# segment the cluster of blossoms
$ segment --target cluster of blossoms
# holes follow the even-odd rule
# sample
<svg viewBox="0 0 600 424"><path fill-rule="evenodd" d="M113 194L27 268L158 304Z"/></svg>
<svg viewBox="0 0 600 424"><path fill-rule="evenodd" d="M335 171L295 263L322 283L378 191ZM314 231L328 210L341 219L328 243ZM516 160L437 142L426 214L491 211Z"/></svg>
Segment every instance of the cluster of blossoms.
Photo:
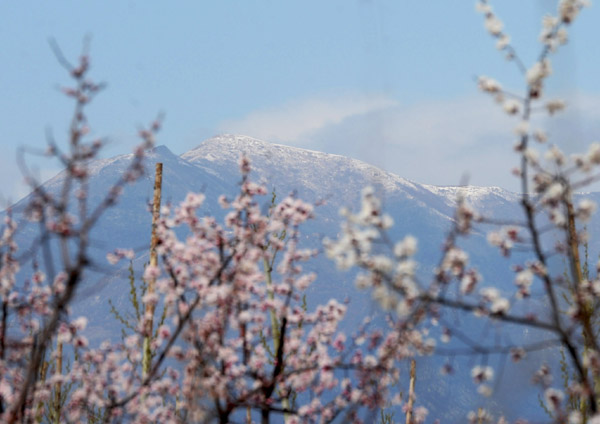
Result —
<svg viewBox="0 0 600 424"><path fill-rule="evenodd" d="M512 248L514 247L515 243L521 243L523 242L522 238L519 233L519 228L512 226L504 227L498 231L490 231L487 236L487 239L490 244L499 248L503 256L509 256Z"/></svg>
<svg viewBox="0 0 600 424"><path fill-rule="evenodd" d="M356 265L364 271L356 276L356 284L359 289L370 289L374 300L385 310L393 310L399 318L410 321L412 325L417 324L423 318L423 314L427 309L424 305L444 299L439 291L446 290L455 280L461 296L475 294L475 289L482 280L482 276L476 269L469 266L469 254L455 243L455 236L468 234L475 218L479 219L479 214L465 202L460 202L456 213L455 229L447 241L441 261L434 273L435 277L431 285L427 288L417 280L416 273L418 266L414 258L417 248L417 240L409 235L394 244L386 233L393 220L382 211L380 201L374 198L373 188L365 188L362 194L362 202L359 214L353 214L346 210L342 210L342 214L346 219L337 240L325 240L326 252L342 270ZM485 287L480 289L478 298L474 297L477 302L473 304L472 310L479 315L499 315L508 311L509 303L496 288ZM432 347L434 339L429 339Z"/></svg>
<svg viewBox="0 0 600 424"><path fill-rule="evenodd" d="M473 367L471 371L471 375L475 383L479 386L478 389L479 392L485 395L491 394L491 387L484 383L491 381L493 377L494 372L491 366L478 366Z"/></svg>
<svg viewBox="0 0 600 424"><path fill-rule="evenodd" d="M506 50L510 48L510 38L507 34L503 32L504 24L494 12L490 4L486 1L478 1L476 5L477 10L485 16L485 28L491 35L497 39L496 47L500 50Z"/></svg>
<svg viewBox="0 0 600 424"><path fill-rule="evenodd" d="M63 152L51 138L46 156L59 158L66 166L62 190L57 197L29 178L36 191L25 215L30 221L38 223L42 234L30 250L34 258L29 278L23 281L22 260L17 257L16 224L9 214L3 226L0 247L0 421L9 423L24 422L228 422L245 417L269 422L270 416L283 416L287 424L339 421L360 423L370 421L383 408L403 401L396 387L400 381L399 362L418 353L431 353L433 343L420 331L389 320L377 328L368 319L351 335L339 330L349 306L334 299L317 306L306 302L306 291L317 277L302 268L318 251L301 247L300 226L313 216L313 205L289 196L263 212L259 200L267 189L249 180L250 162L245 156L239 161L242 178L239 195L230 200L223 196L218 201L226 212L223 222L200 213L205 195L190 193L177 208L164 208L156 229L161 266L153 263L145 268L144 281L155 281L155 290L146 290L141 299L144 312L138 311L137 320L121 343L107 342L93 347L85 334L88 319L70 317L70 304L90 265L88 254L89 234L106 209L116 203L125 185L143 176L145 151L152 146L161 122L156 121L139 133L142 142L119 180L91 208L89 192L89 165L105 143L101 140L86 141L90 131L84 109L102 86L88 80L89 59L85 54L77 67L64 62L77 86L62 90L77 103L69 134L69 152ZM411 259L417 242L409 237L395 247L397 257L405 260L396 284L411 290ZM375 215L380 206L371 192L358 219L383 231L391 226L391 218ZM135 255L132 250L116 249L106 256L112 266ZM164 307L164 316L156 328L152 329L155 307ZM412 410L415 424L423 422L427 414L423 407ZM386 268L382 262L373 266Z"/></svg>
<svg viewBox="0 0 600 424"><path fill-rule="evenodd" d="M23 337L27 333L40 334L57 313L54 305L72 286L68 269L50 280L39 270L23 288L15 284L19 264L15 259L14 222L8 218L2 241L2 302L16 315L4 319L21 323L19 334L11 334L3 327L0 393L4 421L35 420L43 416L54 416L65 422L102 421L169 422L225 422L247 415L264 418L274 414L283 415L287 423L328 422L340 417L346 422L361 422L380 408L402 401L394 388L400 380L399 361L416 354L431 352L432 344L420 331L389 321L387 330L372 329L368 321L353 334L345 334L338 329L348 306L333 299L322 305L306 305L304 293L317 276L303 271L303 264L317 253L300 246L300 226L313 216L313 206L293 197L287 197L264 213L257 199L267 191L249 179L250 162L244 156L239 163L243 178L239 194L232 201L222 197L219 202L227 212L222 225L215 218L198 214L204 200L203 194L189 194L177 208L164 207L158 227L158 253L163 260L162 267L146 266L143 278L156 280L157 291L143 296L144 305L164 305L166 315L151 340L153 359L149 373L142 372L142 348L148 314L140 315L136 331L121 343L104 342L100 347L91 347L83 333L88 320L81 318L69 321L63 313L56 320L56 350L42 363L25 395L25 407L15 412L25 380L23 373L32 363L26 354L36 344L36 337ZM416 241L409 236L394 247L395 255L405 263L397 277L397 285L410 290L410 257L416 252ZM383 230L391 225L388 217L377 217L375 196L364 194L368 201L359 219ZM106 256L111 264L131 257L133 252L118 248ZM60 369L64 351L78 358L67 370ZM414 408L415 422L424 422L425 408ZM18 346L5 342L18 339ZM182 226L186 236L180 238Z"/></svg>
<svg viewBox="0 0 600 424"><path fill-rule="evenodd" d="M417 242L414 237L408 236L394 245L387 244L394 254L390 255L381 250L383 238L386 230L390 228L393 222L392 218L382 212L381 203L375 195L373 188L369 187L362 190L360 213L353 214L347 210L343 210L342 214L346 219L342 227L342 232L337 240L325 240L325 246L327 255L334 260L340 269L346 269L358 265L367 272L358 275L356 281L357 286L361 289L373 288L372 296L384 310L394 310L401 316L405 316L411 313L413 303L418 299L421 291L415 279L416 263L413 259L417 248Z"/></svg>
<svg viewBox="0 0 600 424"><path fill-rule="evenodd" d="M33 188L32 199L24 212L24 217L40 227L40 235L30 246L17 246L15 238L22 228L7 213L0 238L0 421L8 423L25 422L97 422L111 420L122 412L108 408L119 393L126 393L136 379L134 370L139 347L104 344L98 348L92 348L85 334L87 317L70 317L70 304L90 265L89 251L90 231L108 208L116 203L124 186L137 180L144 172L143 162L146 150L153 146L154 134L161 128L158 120L152 123L149 129L140 130L141 143L136 148L133 160L120 177L92 207L89 201L89 163L95 159L105 142L101 139L88 140L90 130L85 109L104 85L92 82L87 76L90 64L87 54L83 54L76 66L69 64L58 51L61 62L68 70L76 86L63 89L64 93L75 101L75 110L68 134L69 139L67 152L62 150L50 135L44 156L58 159L65 167L62 177L62 189L58 194L49 192L26 170L26 180ZM146 390L159 394L162 387L172 387L173 375L166 373L148 383ZM157 405L148 421L162 421L165 416L159 397L152 401ZM111 257L112 261L131 256L129 251L117 250ZM144 396L146 403L152 399Z"/></svg>
<svg viewBox="0 0 600 424"><path fill-rule="evenodd" d="M239 194L233 199L220 198L220 203L227 212L222 225L214 217L199 215L205 196L191 193L176 209L164 208L157 230L162 267L147 266L143 278L156 280L156 293L147 292L142 301L147 305L161 304L165 309L164 319L151 339L153 358L149 372L142 372L142 344L146 334L148 314L141 314L136 330L121 343L106 343L93 348L82 334L87 322L84 318L68 321L61 317L55 334L60 350L54 352L28 392L22 415L11 416L23 379L22 372L30 363L24 354L36 340L22 338L23 345L9 350L1 364L0 396L5 420L35 419L52 414L63 422L103 421L164 422L228 422L246 415L267 420L274 414L284 415L286 423L330 422L336 419L359 423L377 413L379 409L403 401L395 389L400 379L399 361L418 353L430 353L433 345L420 331L389 321L386 330L375 328L367 321L353 334L345 334L338 329L348 306L332 299L322 305L306 305L304 294L316 277L303 271L303 264L317 252L300 246L300 226L313 215L313 206L290 196L263 212L257 198L267 190L249 180L250 164L245 156L240 163L243 178ZM31 287L44 287L33 299L7 294L8 306L34 305L18 317L36 312L39 324L31 317L22 320L21 332L34 331L55 312L52 307L53 293L63 293L69 274L60 273L50 285L39 270L32 275ZM15 278L11 259L13 226L10 220L4 237L3 282ZM389 228L388 220L375 217L376 202L370 197L372 203L363 210L363 219L379 228ZM394 247L397 257L408 259L416 252L416 241L409 237ZM79 359L63 372L57 364L68 349ZM106 257L112 263L131 257L131 251L117 249ZM427 411L422 407L413 409L415 422L423 422Z"/></svg>
<svg viewBox="0 0 600 424"><path fill-rule="evenodd" d="M444 243L442 257L428 286L416 276L417 266L413 259L416 241L410 236L394 245L388 234L392 219L386 216L371 189L363 192L361 211L355 215L343 210L345 219L339 239L326 242L327 252L343 270L357 265L362 271L355 281L359 288L369 290L384 310L394 310L402 321L424 330L427 316L433 322L444 321L444 309L467 312L499 322L528 326L555 335L568 355L575 377L566 377L568 401L562 391L551 386L549 367L537 373L534 382L542 385L545 408L556 422L582 423L600 420L597 411L598 388L594 385L600 375L600 359L594 312L599 304L598 281L589 277L590 270L582 263L579 250L588 237L581 224L588 222L596 209L595 203L576 194L577 190L599 178L600 144L593 143L585 154L566 155L556 145L550 145L542 156L532 145L532 140L541 145L548 142L548 135L540 130L531 128L531 115L540 110L551 116L567 107L562 100L544 100L544 83L552 72L550 55L568 40L567 29L587 2L574 0L560 0L556 17L544 16L541 35L542 51L537 61L530 67L525 66L512 46L502 23L486 0L480 0L477 8L485 16L485 27L497 41L497 47L520 68L528 87L522 97L505 90L499 82L489 77L479 77L478 84L480 89L494 97L507 114L520 117L514 133L519 137L514 149L521 157L521 167L513 173L521 179L524 220L504 223L502 218L483 217L459 197L453 227ZM459 246L458 239L472 234L473 226L480 223L499 226L488 233L488 242L508 258L519 262L514 266L514 292L507 295L497 287L489 286L477 289L483 279L480 273L469 265L469 254ZM487 346L462 337L467 347L487 361L487 354L509 355L516 362L524 358L531 346ZM493 378L493 368L477 365L471 372L481 394L490 395L493 389L485 383ZM531 307L516 307L534 296L549 306L548 319ZM562 255L569 270L555 275L549 271L549 260L555 255ZM480 411L469 415L470 422L493 422L491 415ZM449 342L453 329L445 327L439 332L442 342ZM548 240L558 240L553 249L548 248ZM568 308L561 304L561 297L568 300ZM568 407L581 401L579 408Z"/></svg>
<svg viewBox="0 0 600 424"><path fill-rule="evenodd" d="M224 422L244 414L267 417L271 414L284 414L287 423L327 421L343 416L347 422L360 422L360 410L383 407L393 394L392 388L399 380L398 361L413 353L413 345L418 349L421 342L417 335L398 331L392 326L387 333L367 331L366 327L354 335L346 335L339 330L339 324L346 314L346 306L335 300L315 307L306 306L303 294L315 278L314 274L304 272L302 264L315 255L315 250L300 248L299 226L313 215L313 206L293 197L287 197L263 213L256 196L266 194L265 188L249 180L250 162L244 156L239 164L243 177L239 194L232 201L222 197L219 202L228 211L221 226L213 217L199 217L197 213L204 196L192 194L174 211L165 208L158 229L160 241L158 251L164 262L164 275L158 276L157 287L167 309L167 355L182 364L181 396L177 400L178 414L197 422L217 421ZM384 225L366 209L363 213L375 226ZM187 235L183 241L177 235L179 226L187 227ZM370 340L366 347L360 340Z"/></svg>

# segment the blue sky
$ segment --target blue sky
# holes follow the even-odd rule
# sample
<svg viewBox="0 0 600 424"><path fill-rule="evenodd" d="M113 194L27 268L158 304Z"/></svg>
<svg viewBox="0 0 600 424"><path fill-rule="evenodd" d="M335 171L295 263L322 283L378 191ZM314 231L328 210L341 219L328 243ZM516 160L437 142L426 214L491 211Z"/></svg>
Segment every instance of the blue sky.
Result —
<svg viewBox="0 0 600 424"><path fill-rule="evenodd" d="M506 86L518 91L524 86L514 66L504 60L483 28L483 18L475 12L473 1L340 0L150 1L64 1L56 2L0 2L0 117L0 172L2 197L15 200L27 192L15 163L17 146L43 147L45 128L51 128L58 140L65 138L71 104L56 89L70 82L49 48L48 39L54 37L67 57L76 59L86 34L91 34L92 77L109 85L88 110L94 134L110 137L111 144L104 155L128 153L136 142L136 127L153 119L160 110L167 114L160 141L178 155L196 146L204 139L223 132L239 133L279 143L353 156L418 182L444 185L457 184L466 173L473 184L518 188L509 171L514 163L512 123L492 101L476 91L475 75L495 76ZM563 118L551 124L551 140L569 151L580 149L599 136L600 92L599 10L594 6L584 11L570 32L570 44L553 57L555 73L550 81L549 92L566 98L572 107ZM555 9L555 0L503 0L492 3L524 61L531 65L539 48L538 37L542 15ZM59 169L58 164L32 160L42 177L49 177Z"/></svg>

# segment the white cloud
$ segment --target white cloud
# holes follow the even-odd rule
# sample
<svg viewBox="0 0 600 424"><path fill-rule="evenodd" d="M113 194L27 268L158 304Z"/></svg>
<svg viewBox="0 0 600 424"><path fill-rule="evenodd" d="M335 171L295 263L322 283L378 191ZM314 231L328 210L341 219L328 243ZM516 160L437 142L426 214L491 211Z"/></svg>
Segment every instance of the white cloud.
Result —
<svg viewBox="0 0 600 424"><path fill-rule="evenodd" d="M0 211L10 205L15 203L30 193L31 189L26 183L23 175L16 162L16 152L15 154L0 157L0 179L3 183L0 187ZM55 166L48 166L41 168L38 165L31 168L32 175L39 181L46 181L58 173L61 170Z"/></svg>
<svg viewBox="0 0 600 424"><path fill-rule="evenodd" d="M327 98L326 97L305 99L284 104L280 107L253 112L241 119L224 121L218 128L224 132L250 135L257 138L272 141L284 142L299 145L308 140L311 134L329 125L339 124L347 118L398 105L396 101L382 95L364 96L351 96Z"/></svg>

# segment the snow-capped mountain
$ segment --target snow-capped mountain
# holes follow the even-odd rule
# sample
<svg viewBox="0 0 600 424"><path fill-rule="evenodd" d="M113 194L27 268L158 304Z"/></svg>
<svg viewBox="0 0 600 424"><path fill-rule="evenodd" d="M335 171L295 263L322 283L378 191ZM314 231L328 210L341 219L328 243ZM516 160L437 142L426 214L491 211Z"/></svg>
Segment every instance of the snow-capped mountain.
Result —
<svg viewBox="0 0 600 424"><path fill-rule="evenodd" d="M384 197L393 197L400 196L437 209L442 213L450 215L460 190L469 200L484 204L486 199L494 198L513 204L517 195L497 187L488 188L484 187L439 187L415 183L361 161L342 156L270 143L245 136L227 134L211 138L180 157L197 166L202 166L207 169L216 168L230 170L234 176L237 172L237 163L241 154L246 154L252 159L252 167L256 175L271 185L297 190L301 196L317 198L332 198L349 203L355 201L357 190L367 185L374 186Z"/></svg>
<svg viewBox="0 0 600 424"><path fill-rule="evenodd" d="M83 312L88 316L96 339L118 336L120 327L109 314L108 298L119 307L127 308L128 283L123 270L117 273L106 264L105 254L116 247L137 249L136 268L140 269L147 260L151 221L148 205L152 197L154 163L163 162L163 202L179 203L189 191L203 192L207 199L203 208L206 213L220 217L223 212L216 202L220 194L234 196L240 180L238 162L242 152L251 159L253 180L263 183L281 198L292 192L309 201L326 200L325 204L316 208L316 219L304 227L305 243L319 247L324 237L334 237L339 230L340 218L338 212L341 207L358 208L361 188L372 185L384 202L386 211L396 220L391 236L396 239L410 233L418 238L420 270L426 280L440 257L440 248L445 233L451 226L456 199L460 195L486 216L515 220L522 219L517 195L497 187L441 187L418 184L360 161L346 157L269 143L245 136L222 135L207 140L179 157L164 146L157 147L147 156L145 176L134 184L126 187L117 205L109 209L92 232L92 260L102 271L88 276L73 307L74 313ZM422 400L432 411L432 415L447 418L447 422L459 422L468 410L485 405L500 409L506 406L483 400L469 391L459 393L452 389L452 380L438 380L438 370L443 358L422 360L419 375ZM328 297L349 298L351 303L348 329L373 307L372 300L354 288L352 274L339 272L323 255L311 264L318 273L318 279L308 294L308 302L320 303ZM512 286L511 262L500 256L486 244L484 233L477 233L461 242L488 283L507 288ZM90 201L92 207L100 203L104 195L133 159L133 155L122 155L113 158L95 161L90 168ZM26 247L36 243L37 225L28 225L19 234L18 245ZM66 176L62 172L43 185L50 194L57 195ZM509 390L503 402L526 404L532 400L521 396L524 390ZM24 198L12 210L18 216L25 208L30 198ZM452 414L445 403L438 402L443 397L452 398ZM465 368L465 364L458 361L453 365L458 369ZM597 242L592 242L590 252L597 252ZM469 386L468 382L461 381L456 387ZM264 196L265 208L271 196Z"/></svg>

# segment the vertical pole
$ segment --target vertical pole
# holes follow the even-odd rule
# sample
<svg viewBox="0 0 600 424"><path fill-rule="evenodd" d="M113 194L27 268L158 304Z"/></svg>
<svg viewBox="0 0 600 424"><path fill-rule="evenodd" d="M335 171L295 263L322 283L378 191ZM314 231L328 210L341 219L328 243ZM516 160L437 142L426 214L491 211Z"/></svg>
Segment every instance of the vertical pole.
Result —
<svg viewBox="0 0 600 424"><path fill-rule="evenodd" d="M54 400L53 415L54 413L53 420L54 424L59 424L61 415L61 391L62 386L59 380L55 385ZM62 341L57 340L56 357L56 367L55 374L58 376L62 375L63 346Z"/></svg>
<svg viewBox="0 0 600 424"><path fill-rule="evenodd" d="M40 400L37 407L35 423L42 423L44 414L44 405L45 407L44 401ZM46 381L49 364L47 361L43 361L41 365L40 375L40 379L41 383Z"/></svg>
<svg viewBox="0 0 600 424"><path fill-rule="evenodd" d="M586 376L588 375L588 368L586 364L589 358L589 350L594 349L593 342L594 334L591 325L591 317L594 312L591 303L583 298L580 302L578 292L582 283L585 279L582 270L581 261L579 253L579 242L575 220L576 213L573 206L572 195L570 191L566 194L567 221L568 241L571 258L571 272L573 280L573 296L577 303L582 303L581 308L582 333L584 342L583 347L583 369ZM586 421L585 413L587 408L586 397L581 397L579 403L579 410L584 416L584 424ZM597 393L600 383L599 377L593 377L593 387L589 388Z"/></svg>
<svg viewBox="0 0 600 424"><path fill-rule="evenodd" d="M569 197L566 203L567 208L568 222L567 221L568 233L569 247L571 250L573 265L573 274L572 278L577 279L573 283L576 288L579 285L583 279L580 256L579 253L579 243L575 221L575 212L570 194L569 192Z"/></svg>
<svg viewBox="0 0 600 424"><path fill-rule="evenodd" d="M152 216L152 228L150 250L150 266L156 267L158 264L156 249L158 238L156 232L157 223L160 216L161 193L162 187L162 163L156 163ZM147 303L145 306L145 324L142 368L144 377L149 376L151 361L151 344L153 328L153 319L155 308L154 303ZM151 294L155 292L155 281L153 277L151 280L146 282L147 286L147 294Z"/></svg>
<svg viewBox="0 0 600 424"><path fill-rule="evenodd" d="M416 367L416 362L413 358L411 361L410 374L409 390L408 399L408 406L406 416L406 424L412 424L412 416L413 408L415 393Z"/></svg>

